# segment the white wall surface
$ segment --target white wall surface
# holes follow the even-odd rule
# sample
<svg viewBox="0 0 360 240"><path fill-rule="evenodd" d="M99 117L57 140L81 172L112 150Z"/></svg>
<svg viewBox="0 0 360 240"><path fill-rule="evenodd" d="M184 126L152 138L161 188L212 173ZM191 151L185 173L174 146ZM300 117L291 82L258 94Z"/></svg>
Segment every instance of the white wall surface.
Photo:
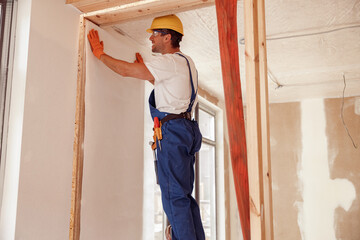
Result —
<svg viewBox="0 0 360 240"><path fill-rule="evenodd" d="M20 95L12 95L12 101L19 98L24 100L20 114L12 115L13 109L11 105L10 120L10 125L15 123L20 134L16 134L19 138L17 150L18 158L7 155L7 163L17 161L20 169L19 180L19 187L12 190L18 192L17 207L16 220L15 237L13 232L6 236L2 235L1 240L24 239L53 239L67 239L69 234L69 225L73 145L76 89L79 12L70 6L65 5L65 1L49 0L35 0L31 1L19 1L18 23L17 38L22 37L24 33L28 39L15 47L15 62L20 61L22 66L14 70L13 92L17 91ZM19 79L23 82L19 85L16 84ZM16 198L11 200L16 203ZM16 79L16 75L22 77ZM9 130L9 134L15 133ZM8 146L13 145L11 141ZM25 10L25 14L20 9Z"/></svg>
<svg viewBox="0 0 360 240"><path fill-rule="evenodd" d="M85 120L84 167L81 218L81 234L80 238L85 240L142 239L143 189L144 145L144 81L120 76L108 68L92 54L87 40L86 43L86 63ZM100 40L104 42L105 52L113 57L131 62L135 61L136 46L129 40L119 34L115 36L87 21L86 24L87 32L92 28L98 29Z"/></svg>

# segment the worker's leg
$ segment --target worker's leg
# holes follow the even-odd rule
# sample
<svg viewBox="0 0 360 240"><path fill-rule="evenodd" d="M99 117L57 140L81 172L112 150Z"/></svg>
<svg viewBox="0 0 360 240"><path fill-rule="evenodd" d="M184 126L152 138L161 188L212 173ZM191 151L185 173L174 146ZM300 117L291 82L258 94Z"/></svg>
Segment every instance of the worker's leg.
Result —
<svg viewBox="0 0 360 240"><path fill-rule="evenodd" d="M158 151L158 164L159 182L162 193L163 206L171 224L173 229L173 240L202 240L205 238L197 238L197 231L203 231L203 229L198 229L198 222L194 223L192 204L193 200L191 196L194 178L193 179L194 171L193 167L194 161L193 156L191 153L193 149L194 137L194 133L190 125L186 122L187 120L180 119L167 122L163 128L163 139L161 142L162 151Z"/></svg>
<svg viewBox="0 0 360 240"><path fill-rule="evenodd" d="M205 239L205 234L204 232L202 223L201 218L199 206L195 199L190 195L189 197L191 202L190 205L191 210L193 219L194 225L195 230L197 239ZM192 172L192 183L194 183L194 175ZM193 162L195 163L195 155L193 158Z"/></svg>
<svg viewBox="0 0 360 240"><path fill-rule="evenodd" d="M205 235L201 219L200 210L198 204L194 198L190 195L189 197L191 202L190 206L192 214L194 225L196 236L197 238L195 239L205 239ZM193 184L194 182L194 173L193 171L191 175L192 181ZM195 163L195 156L193 156L193 163Z"/></svg>
<svg viewBox="0 0 360 240"><path fill-rule="evenodd" d="M195 230L197 238L198 239L205 239L205 235L201 219L199 206L198 205L196 201L196 200L191 197L191 208L193 217L194 227L195 225Z"/></svg>
<svg viewBox="0 0 360 240"><path fill-rule="evenodd" d="M195 199L191 196L191 206L196 235L198 240L199 239L205 239L205 235L201 219L200 211L199 206ZM192 122L192 126L194 134L194 142L193 147L190 153L193 155L193 162L195 165L195 153L199 151L201 146L202 140L202 136L200 132L199 128L196 122ZM194 173L192 176L192 183L194 183Z"/></svg>

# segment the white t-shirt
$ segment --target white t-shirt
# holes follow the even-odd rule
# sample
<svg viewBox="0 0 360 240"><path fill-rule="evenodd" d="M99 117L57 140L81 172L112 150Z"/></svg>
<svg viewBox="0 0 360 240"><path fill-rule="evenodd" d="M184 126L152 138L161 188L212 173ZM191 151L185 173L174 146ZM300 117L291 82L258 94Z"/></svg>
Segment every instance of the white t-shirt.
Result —
<svg viewBox="0 0 360 240"><path fill-rule="evenodd" d="M154 84L156 108L160 111L178 114L184 112L188 109L192 91L188 64L185 58L175 53L173 54L167 54L156 56L148 62L144 62L146 66L155 78ZM198 75L194 64L191 58L182 53L180 53L188 59L191 70L195 93L196 93L198 80ZM197 101L197 97L193 105L193 110Z"/></svg>

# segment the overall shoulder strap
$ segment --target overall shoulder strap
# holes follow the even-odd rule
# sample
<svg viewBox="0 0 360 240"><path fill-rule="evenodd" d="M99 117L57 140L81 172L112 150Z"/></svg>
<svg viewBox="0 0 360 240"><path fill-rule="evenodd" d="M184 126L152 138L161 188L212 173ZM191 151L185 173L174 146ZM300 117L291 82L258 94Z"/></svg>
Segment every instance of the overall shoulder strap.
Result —
<svg viewBox="0 0 360 240"><path fill-rule="evenodd" d="M194 87L192 73L189 61L185 56L180 53L175 53L178 55L184 58L187 62L187 63L189 70L191 84L192 90L190 102L189 106L187 110L187 112L191 112L191 110L195 101L197 93L197 89L198 87L196 88L196 92ZM198 85L198 80L196 77L197 83L197 87Z"/></svg>

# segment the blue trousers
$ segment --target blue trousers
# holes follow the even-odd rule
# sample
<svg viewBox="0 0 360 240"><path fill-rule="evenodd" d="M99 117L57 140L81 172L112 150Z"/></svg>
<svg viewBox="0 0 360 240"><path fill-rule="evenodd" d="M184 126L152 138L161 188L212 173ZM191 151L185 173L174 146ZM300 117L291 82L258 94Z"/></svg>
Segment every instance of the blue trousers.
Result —
<svg viewBox="0 0 360 240"><path fill-rule="evenodd" d="M166 122L162 127L161 151L157 146L158 170L158 179L161 190L163 207L166 214L172 227L172 240L205 240L205 236L201 220L199 206L191 194L193 190L194 180L194 173L195 153L200 150L202 138L197 122L184 119L176 119Z"/></svg>

